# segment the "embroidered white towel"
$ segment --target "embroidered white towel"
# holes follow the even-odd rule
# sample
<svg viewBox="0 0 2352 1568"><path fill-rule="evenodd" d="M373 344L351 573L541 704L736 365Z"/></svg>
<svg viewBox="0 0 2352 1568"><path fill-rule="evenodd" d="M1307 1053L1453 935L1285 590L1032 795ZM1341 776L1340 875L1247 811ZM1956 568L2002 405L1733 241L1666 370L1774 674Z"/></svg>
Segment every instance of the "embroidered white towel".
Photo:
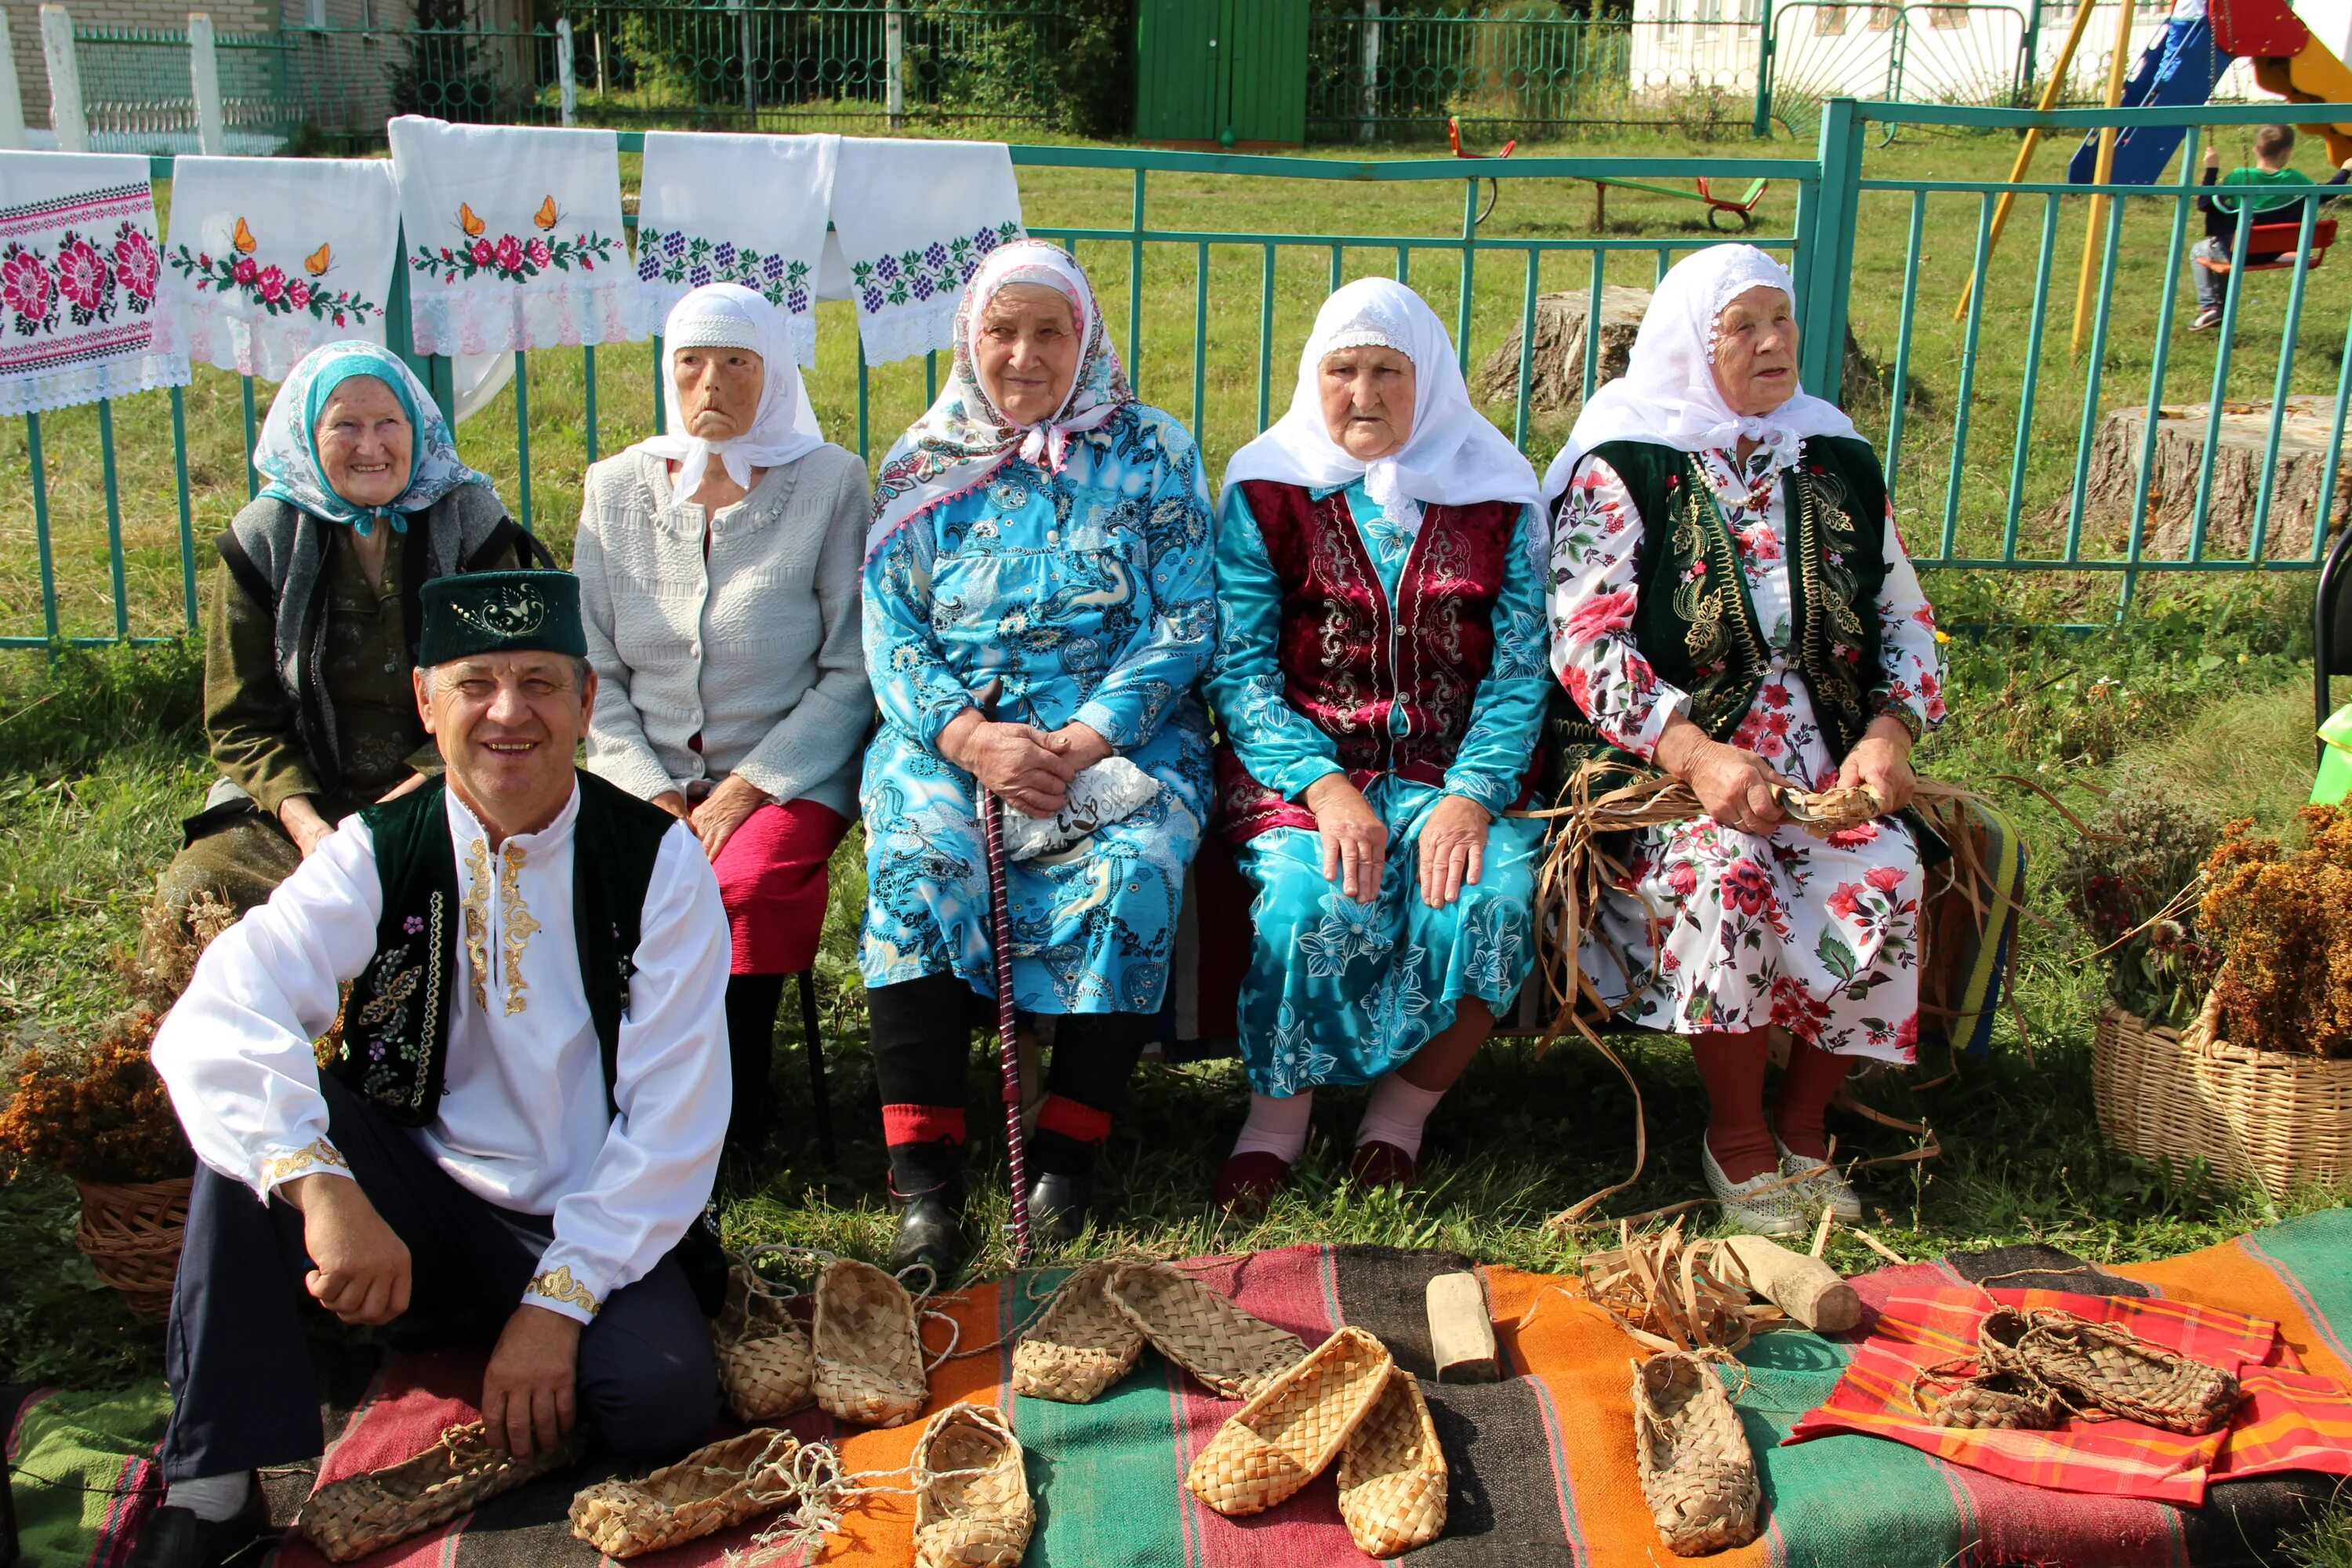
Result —
<svg viewBox="0 0 2352 1568"><path fill-rule="evenodd" d="M840 137L830 135L783 136L650 132L645 136L636 261L643 322L656 333L679 297L706 282L734 282L760 293L787 315L797 358L803 367L814 364L816 272L826 234Z"/></svg>
<svg viewBox="0 0 2352 1568"><path fill-rule="evenodd" d="M173 346L215 367L279 382L311 348L336 341L385 342L384 309L399 245L399 206L393 167L385 160L182 156L174 163L163 277Z"/></svg>
<svg viewBox="0 0 2352 1568"><path fill-rule="evenodd" d="M0 416L35 413L189 382L188 361L155 342L162 260L148 162L144 156L0 152Z"/></svg>
<svg viewBox="0 0 2352 1568"><path fill-rule="evenodd" d="M831 216L848 270L866 359L873 363L952 347L954 313L962 287L990 250L1024 234L1018 187L1007 147L1003 143L846 138L841 142Z"/></svg>
<svg viewBox="0 0 2352 1568"><path fill-rule="evenodd" d="M629 266L622 218L616 132L611 131L459 125L404 115L388 122L404 230L403 263L411 280L414 347L420 353L475 353L547 346L642 340L637 286Z"/></svg>

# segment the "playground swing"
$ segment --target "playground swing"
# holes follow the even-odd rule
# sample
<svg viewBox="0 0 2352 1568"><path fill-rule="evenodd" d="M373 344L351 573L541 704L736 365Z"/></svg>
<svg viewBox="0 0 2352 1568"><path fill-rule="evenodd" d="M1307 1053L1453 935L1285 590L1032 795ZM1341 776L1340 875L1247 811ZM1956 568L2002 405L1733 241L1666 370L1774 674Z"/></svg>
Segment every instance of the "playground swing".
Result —
<svg viewBox="0 0 2352 1568"><path fill-rule="evenodd" d="M1708 226L1720 232L1746 233L1753 227L1755 209L1769 184L1769 179L1756 179L1736 198L1713 193L1708 176L1695 177L1696 192L1644 182L1611 178L1591 177L1595 189L1595 232L1606 228L1605 196L1609 186L1642 191L1679 200L1696 201L1706 205ZM1482 153L1465 149L1457 119L1449 117L1449 137L1454 157L1465 159L1507 159L1517 147L1517 139L1507 141L1496 153ZM1499 199L1499 179L1488 178L1489 193L1485 206L1474 218L1474 228L1490 216Z"/></svg>

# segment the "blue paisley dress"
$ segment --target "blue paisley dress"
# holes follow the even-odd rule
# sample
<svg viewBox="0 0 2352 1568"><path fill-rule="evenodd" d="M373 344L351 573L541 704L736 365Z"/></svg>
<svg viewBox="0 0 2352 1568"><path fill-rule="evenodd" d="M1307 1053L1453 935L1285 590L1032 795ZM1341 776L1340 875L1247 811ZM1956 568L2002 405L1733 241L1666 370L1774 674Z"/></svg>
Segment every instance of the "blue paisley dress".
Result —
<svg viewBox="0 0 2352 1568"><path fill-rule="evenodd" d="M995 679L1003 682L995 716L1052 730L1076 720L1091 727L1162 786L1150 804L1059 853L1007 865L1015 1005L1038 1014L1157 1012L1166 991L1186 873L1210 808L1211 768L1205 714L1192 689L1213 656L1217 628L1209 503L1198 450L1183 426L1158 410L1130 401L1099 427L1075 437L1058 474L1013 457L975 489L925 509L887 536L866 565L864 640L883 721L868 750L861 795L867 842L868 898L859 962L868 987L951 972L984 995L995 994L984 850L971 776L937 752L940 732Z"/></svg>

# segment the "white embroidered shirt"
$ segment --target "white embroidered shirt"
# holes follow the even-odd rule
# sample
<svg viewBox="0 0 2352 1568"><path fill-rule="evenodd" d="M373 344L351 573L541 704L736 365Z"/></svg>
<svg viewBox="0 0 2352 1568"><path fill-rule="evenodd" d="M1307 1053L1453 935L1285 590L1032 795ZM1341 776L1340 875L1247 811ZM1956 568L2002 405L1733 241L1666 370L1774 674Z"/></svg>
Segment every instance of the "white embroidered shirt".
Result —
<svg viewBox="0 0 2352 1568"><path fill-rule="evenodd" d="M729 970L729 931L715 878L697 839L680 824L664 837L647 893L627 1009L620 1029L611 1117L596 1037L583 990L572 914L577 786L551 825L489 851L480 825L452 793L446 802L462 900L453 966L444 1089L436 1121L409 1134L469 1194L509 1210L553 1217L553 1236L523 1300L586 1321L610 1293L648 1273L701 1213L712 1187L731 1100L722 1003ZM279 1183L311 1173L350 1173L331 1144L311 1044L334 1020L341 984L357 975L373 953L383 899L370 830L348 818L275 894L215 942L154 1040L152 1055L199 1159L267 1197Z"/></svg>

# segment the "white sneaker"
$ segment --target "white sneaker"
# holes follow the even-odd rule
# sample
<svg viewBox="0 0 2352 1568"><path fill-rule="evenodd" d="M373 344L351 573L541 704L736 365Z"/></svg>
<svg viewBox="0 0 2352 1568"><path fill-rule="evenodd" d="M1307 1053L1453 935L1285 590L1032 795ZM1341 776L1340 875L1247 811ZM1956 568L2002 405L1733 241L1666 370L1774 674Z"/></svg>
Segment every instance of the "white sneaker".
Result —
<svg viewBox="0 0 2352 1568"><path fill-rule="evenodd" d="M1799 1194L1816 1215L1825 1204L1840 1220L1857 1224L1863 1216L1863 1206L1857 1193L1843 1173L1826 1161L1794 1153L1775 1136L1774 1141L1782 1177L1804 1175L1807 1179L1788 1190Z"/></svg>
<svg viewBox="0 0 2352 1568"><path fill-rule="evenodd" d="M1735 1184L1727 1178L1702 1136L1703 1172L1711 1192L1721 1205L1724 1215L1743 1230L1761 1236L1783 1236L1801 1233L1808 1224L1805 1184L1784 1184L1784 1173L1773 1169Z"/></svg>

